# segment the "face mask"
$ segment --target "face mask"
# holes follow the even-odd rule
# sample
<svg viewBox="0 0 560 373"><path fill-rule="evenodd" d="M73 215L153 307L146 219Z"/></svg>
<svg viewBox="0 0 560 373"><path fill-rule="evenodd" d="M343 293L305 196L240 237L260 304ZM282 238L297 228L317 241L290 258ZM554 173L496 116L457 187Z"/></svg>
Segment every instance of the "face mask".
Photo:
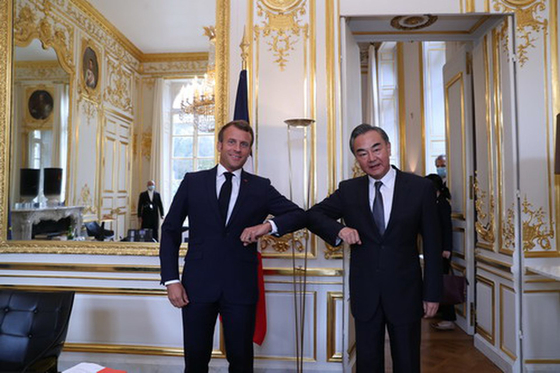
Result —
<svg viewBox="0 0 560 373"><path fill-rule="evenodd" d="M436 168L437 174L443 179L444 177L445 179L447 174L446 171L446 167L438 167Z"/></svg>
<svg viewBox="0 0 560 373"><path fill-rule="evenodd" d="M147 187L148 191L154 191L155 190L155 186L152 185Z"/></svg>

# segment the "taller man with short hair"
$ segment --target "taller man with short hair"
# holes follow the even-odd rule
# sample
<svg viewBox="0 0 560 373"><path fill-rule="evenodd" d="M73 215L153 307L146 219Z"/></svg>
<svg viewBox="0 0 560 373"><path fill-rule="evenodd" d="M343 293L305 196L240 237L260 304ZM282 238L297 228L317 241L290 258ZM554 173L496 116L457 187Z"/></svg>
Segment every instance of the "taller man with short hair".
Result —
<svg viewBox="0 0 560 373"><path fill-rule="evenodd" d="M386 327L389 333L394 372L412 373L420 371L421 317L433 317L437 310L442 290L441 243L436 205L436 193L431 181L402 171L390 166L391 145L387 135L381 128L363 124L356 127L351 134L350 148L361 168L367 175L341 182L334 193L308 211L308 227L331 245L338 245L343 241L351 245L350 270L350 299L352 313L355 319L357 366L357 373L384 372L384 346ZM417 243L418 233L423 237L424 271L423 279ZM344 218L344 224L337 222L339 218Z"/></svg>
<svg viewBox="0 0 560 373"><path fill-rule="evenodd" d="M242 168L248 158L253 141L253 131L246 121L233 121L222 127L218 135L217 149L220 153L218 165L212 169L186 174L175 196L162 228L162 238L160 247L161 279L166 286L169 300L175 307L182 308L186 372L208 372L208 365L211 358L214 331L217 315L221 314L229 372L253 372L253 337L258 296L257 269L257 238L268 233L281 235L304 227L306 220L304 211L279 193L271 184L270 180L245 172ZM178 259L183 221L189 216L189 244L185 261L182 280L179 281ZM264 222L268 215L273 215L274 219Z"/></svg>

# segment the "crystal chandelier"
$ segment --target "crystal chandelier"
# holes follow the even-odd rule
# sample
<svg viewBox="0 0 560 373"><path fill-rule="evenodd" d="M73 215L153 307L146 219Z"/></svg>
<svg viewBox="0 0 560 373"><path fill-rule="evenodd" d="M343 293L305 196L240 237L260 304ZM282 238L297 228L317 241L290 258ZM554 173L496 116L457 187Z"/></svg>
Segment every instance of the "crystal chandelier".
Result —
<svg viewBox="0 0 560 373"><path fill-rule="evenodd" d="M181 119L186 120L191 114L194 126L198 132L213 132L215 128L215 96L214 92L215 86L215 28L211 26L209 27L204 27L205 35L209 38L210 42L209 60L208 61L207 72L202 79L195 78L193 83L187 87L187 98L181 101Z"/></svg>

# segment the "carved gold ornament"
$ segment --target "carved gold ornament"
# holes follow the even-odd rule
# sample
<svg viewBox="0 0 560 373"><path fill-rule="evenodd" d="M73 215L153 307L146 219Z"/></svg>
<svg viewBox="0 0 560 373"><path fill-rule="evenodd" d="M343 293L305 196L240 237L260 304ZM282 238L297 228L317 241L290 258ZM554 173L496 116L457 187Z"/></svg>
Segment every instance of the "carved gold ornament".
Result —
<svg viewBox="0 0 560 373"><path fill-rule="evenodd" d="M395 16L391 21L391 26L398 30L405 31L409 31L418 30L429 27L437 21L438 17L430 14L424 15L402 16Z"/></svg>
<svg viewBox="0 0 560 373"><path fill-rule="evenodd" d="M481 190L479 184L477 176L475 176L474 181L475 203L475 207L477 216L477 220L475 226L476 231L481 238L485 241L492 244L495 242L494 227L495 227L494 210L495 206L494 195L490 196L489 203L489 214L484 213L484 208L487 192ZM487 219L486 223L483 222Z"/></svg>
<svg viewBox="0 0 560 373"><path fill-rule="evenodd" d="M260 241L260 247L263 252L267 249L270 248L279 253L284 253L288 251L293 247L295 251L299 253L303 253L306 247L306 243L309 237L309 233L307 229L302 229L290 234L287 234L281 237L277 237L269 235L262 237Z"/></svg>
<svg viewBox="0 0 560 373"><path fill-rule="evenodd" d="M514 217L514 213L513 206L507 210L505 225L504 223L503 227L502 238L504 248L513 251L515 250L515 232Z"/></svg>
<svg viewBox="0 0 560 373"><path fill-rule="evenodd" d="M152 135L151 131L146 131L142 134L141 139L141 144L140 142L141 150L141 155L149 161L151 158Z"/></svg>
<svg viewBox="0 0 560 373"><path fill-rule="evenodd" d="M276 57L275 61L283 72L285 68L290 51L294 50L294 45L302 34L307 40L308 36L309 24L300 24L301 20L297 18L306 14L306 0L259 0L257 3L257 13L259 17L265 17L262 26L255 26L255 32L258 39L261 32L265 38L268 38L267 42Z"/></svg>
<svg viewBox="0 0 560 373"><path fill-rule="evenodd" d="M365 174L365 173L359 165L357 161L358 160L354 160L354 163L352 168L352 172L353 178L354 178L366 175Z"/></svg>
<svg viewBox="0 0 560 373"><path fill-rule="evenodd" d="M537 34L543 31L546 36L548 30L548 21L537 14L546 10L546 5L544 0L495 0L494 6L494 10L504 13L509 13L513 12L516 14L517 28L517 35L520 40L517 50L518 57L521 67L528 59L528 48L535 48L536 37L533 33Z"/></svg>
<svg viewBox="0 0 560 373"><path fill-rule="evenodd" d="M42 43L43 48L53 47L59 57L59 61L67 71L74 72L74 66L72 48L74 37L74 31L72 27L61 18L52 14L50 10L51 6L49 1L44 1L43 8L44 15L41 17L28 5L21 7L14 22L14 37L16 45L21 46L27 46L33 39L38 38Z"/></svg>
<svg viewBox="0 0 560 373"><path fill-rule="evenodd" d="M81 192L80 193L80 200L79 205L84 206L83 214L96 214L96 208L94 205L93 200L89 186L88 187L87 182L82 188Z"/></svg>
<svg viewBox="0 0 560 373"><path fill-rule="evenodd" d="M522 221L523 237L523 248L524 252L532 251L538 245L545 251L552 250L551 241L554 237L554 229L546 227L545 219L545 215L542 207L536 210L533 210L533 205L527 201L527 197L526 196L522 204L522 212L529 218Z"/></svg>
<svg viewBox="0 0 560 373"><path fill-rule="evenodd" d="M329 244L325 242L325 251L324 255L325 259L341 259L343 256L343 251L344 245L342 244L336 247L332 246Z"/></svg>
<svg viewBox="0 0 560 373"><path fill-rule="evenodd" d="M107 59L107 83L104 95L105 100L106 100L114 106L132 115L133 114L132 99L131 101L132 93L132 73L123 68L121 63L118 63L110 59Z"/></svg>

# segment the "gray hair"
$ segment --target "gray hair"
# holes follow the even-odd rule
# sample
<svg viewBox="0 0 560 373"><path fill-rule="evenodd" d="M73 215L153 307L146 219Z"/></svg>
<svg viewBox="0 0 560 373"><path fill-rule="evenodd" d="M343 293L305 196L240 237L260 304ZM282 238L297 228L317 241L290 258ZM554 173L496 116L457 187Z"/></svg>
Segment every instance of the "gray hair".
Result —
<svg viewBox="0 0 560 373"><path fill-rule="evenodd" d="M353 155L354 153L354 142L356 138L360 135L364 134L371 131L374 131L380 134L385 143L389 143L389 138L386 132L380 127L374 126L367 124L361 124L354 128L351 134L349 142L350 149Z"/></svg>

